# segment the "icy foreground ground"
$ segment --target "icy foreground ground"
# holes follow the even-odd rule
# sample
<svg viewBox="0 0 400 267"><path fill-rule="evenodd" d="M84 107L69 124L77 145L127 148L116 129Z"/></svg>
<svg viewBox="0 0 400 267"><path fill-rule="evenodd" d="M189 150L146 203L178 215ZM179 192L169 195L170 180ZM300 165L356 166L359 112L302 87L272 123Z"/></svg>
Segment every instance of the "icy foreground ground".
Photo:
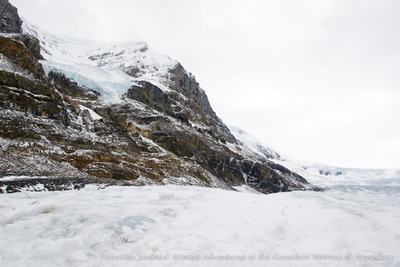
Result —
<svg viewBox="0 0 400 267"><path fill-rule="evenodd" d="M225 191L220 189L175 186L113 187L98 190L98 186L90 185L80 191L54 192L28 192L0 195L0 266L400 266L400 198L397 185L391 184L392 190L372 190L359 186L338 188L323 192L295 192L266 195L253 193L244 187L239 188L242 192Z"/></svg>

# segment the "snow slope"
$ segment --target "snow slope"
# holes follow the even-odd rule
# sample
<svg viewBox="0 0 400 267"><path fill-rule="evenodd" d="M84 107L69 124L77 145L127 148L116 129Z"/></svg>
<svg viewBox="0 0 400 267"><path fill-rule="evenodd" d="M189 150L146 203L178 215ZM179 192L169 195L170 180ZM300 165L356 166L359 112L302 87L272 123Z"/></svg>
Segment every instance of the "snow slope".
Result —
<svg viewBox="0 0 400 267"><path fill-rule="evenodd" d="M115 103L120 101L120 97L133 85L137 85L137 81L147 81L159 87L161 90L168 91L168 87L172 82L168 71L178 65L178 62L149 48L145 42L139 40L130 42L97 44L66 40L40 31L36 28L24 22L24 31L36 36L40 40L41 48L41 53L45 59L40 62L47 73L54 70L62 73L75 82L98 92L106 103Z"/></svg>
<svg viewBox="0 0 400 267"><path fill-rule="evenodd" d="M91 185L80 191L0 194L0 266L225 266L400 266L400 197L398 193L359 190L352 193L334 189L324 193L311 191L274 194L268 195L227 191L220 189L175 186L109 187L99 190L97 186Z"/></svg>
<svg viewBox="0 0 400 267"><path fill-rule="evenodd" d="M270 159L282 159L280 154L270 147L264 144L258 140L253 136L242 129L238 127L234 126L228 126L231 132L235 137L243 146L265 158Z"/></svg>

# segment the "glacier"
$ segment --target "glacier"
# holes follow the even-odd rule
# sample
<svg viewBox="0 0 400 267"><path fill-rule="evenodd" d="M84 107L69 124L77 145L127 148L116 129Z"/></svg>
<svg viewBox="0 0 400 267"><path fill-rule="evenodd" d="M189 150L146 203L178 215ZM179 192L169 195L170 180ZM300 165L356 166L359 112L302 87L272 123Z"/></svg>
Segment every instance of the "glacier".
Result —
<svg viewBox="0 0 400 267"><path fill-rule="evenodd" d="M164 91L170 91L169 87L172 83L169 71L178 65L178 61L172 59L168 56L159 53L151 48L144 42L139 40L133 41L110 43L93 43L81 41L67 40L41 31L34 26L24 22L23 27L24 31L37 37L40 42L42 55L45 59L40 61L47 74L51 71L57 71L64 74L68 78L82 86L89 88L99 93L103 101L108 104L120 102L121 96L127 92L133 85L138 86L138 81L146 81L151 83Z"/></svg>
<svg viewBox="0 0 400 267"><path fill-rule="evenodd" d="M400 184L396 183L396 191L382 193L378 190L345 191L340 188L333 188L325 192L301 191L267 195L249 190L244 186L237 189L243 192L188 186L154 186L134 187L114 186L110 187L87 185L84 189L62 192L26 192L0 195L0 265L11 266L204 266L399 266L400 232L400 198L398 191Z"/></svg>

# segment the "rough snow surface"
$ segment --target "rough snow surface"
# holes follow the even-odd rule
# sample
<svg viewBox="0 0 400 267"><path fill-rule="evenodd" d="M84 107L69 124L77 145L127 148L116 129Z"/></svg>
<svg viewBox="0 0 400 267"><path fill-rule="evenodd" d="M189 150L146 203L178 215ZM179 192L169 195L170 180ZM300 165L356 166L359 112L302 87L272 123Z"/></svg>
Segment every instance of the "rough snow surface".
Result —
<svg viewBox="0 0 400 267"><path fill-rule="evenodd" d="M323 192L294 192L266 195L245 193L206 188L173 186L117 187L101 187L90 185L80 191L0 194L0 266L7 266L306 266L400 266L400 197L398 192L362 189L347 191L337 188Z"/></svg>

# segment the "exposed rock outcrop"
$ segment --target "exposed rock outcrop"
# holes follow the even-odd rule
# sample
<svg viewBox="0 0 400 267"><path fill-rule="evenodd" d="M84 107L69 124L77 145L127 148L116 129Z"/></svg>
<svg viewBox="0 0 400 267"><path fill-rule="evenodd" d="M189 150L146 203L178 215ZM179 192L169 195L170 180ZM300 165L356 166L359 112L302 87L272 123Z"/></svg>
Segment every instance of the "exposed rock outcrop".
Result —
<svg viewBox="0 0 400 267"><path fill-rule="evenodd" d="M29 48L23 43L19 41L22 38L26 40L30 39L35 40L34 36L29 38L25 35L13 35L9 37L0 36L0 53L2 66L0 69L0 85L1 89L0 94L0 106L4 108L9 108L30 114L42 116L54 119L58 119L67 125L69 121L67 113L63 109L63 103L62 98L51 86L46 77L42 66L38 61L38 56L33 54ZM37 38L36 41L26 42L29 44L34 43L38 43Z"/></svg>
<svg viewBox="0 0 400 267"><path fill-rule="evenodd" d="M19 16L17 10L17 8L10 4L8 0L0 0L0 32L5 33L21 33L22 31L21 27L22 25L22 21Z"/></svg>

